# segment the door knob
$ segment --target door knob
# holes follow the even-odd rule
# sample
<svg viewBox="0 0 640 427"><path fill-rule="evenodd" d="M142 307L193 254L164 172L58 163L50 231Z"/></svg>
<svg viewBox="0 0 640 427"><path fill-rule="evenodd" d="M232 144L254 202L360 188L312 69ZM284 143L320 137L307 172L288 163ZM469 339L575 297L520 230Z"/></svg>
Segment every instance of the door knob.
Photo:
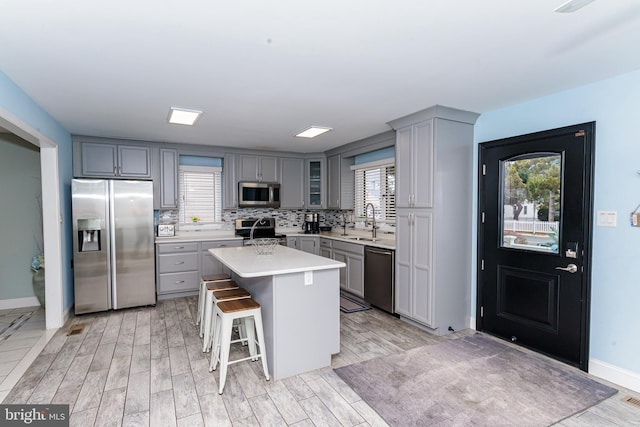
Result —
<svg viewBox="0 0 640 427"><path fill-rule="evenodd" d="M578 267L574 264L568 264L567 267L557 267L554 269L566 271L571 273L575 273L578 271Z"/></svg>

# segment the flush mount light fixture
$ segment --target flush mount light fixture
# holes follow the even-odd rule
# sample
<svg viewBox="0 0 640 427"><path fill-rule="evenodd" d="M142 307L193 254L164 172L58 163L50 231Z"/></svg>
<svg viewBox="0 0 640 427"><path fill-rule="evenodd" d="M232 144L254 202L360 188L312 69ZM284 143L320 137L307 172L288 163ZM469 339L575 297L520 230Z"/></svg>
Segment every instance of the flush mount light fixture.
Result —
<svg viewBox="0 0 640 427"><path fill-rule="evenodd" d="M555 9L554 10L555 12L564 13L569 13L574 12L594 1L595 0L569 0L564 3Z"/></svg>
<svg viewBox="0 0 640 427"><path fill-rule="evenodd" d="M296 137L309 138L313 138L324 133L329 131L333 128L313 125L301 132L295 135Z"/></svg>
<svg viewBox="0 0 640 427"><path fill-rule="evenodd" d="M202 111L171 107L168 119L168 123L175 124L188 125L190 126L195 124L195 123L201 115Z"/></svg>

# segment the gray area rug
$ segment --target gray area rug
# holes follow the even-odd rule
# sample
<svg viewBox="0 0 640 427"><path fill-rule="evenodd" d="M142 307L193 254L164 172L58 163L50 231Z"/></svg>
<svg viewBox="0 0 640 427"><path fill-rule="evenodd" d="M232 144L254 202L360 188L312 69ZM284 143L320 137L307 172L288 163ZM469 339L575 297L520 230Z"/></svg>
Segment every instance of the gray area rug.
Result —
<svg viewBox="0 0 640 427"><path fill-rule="evenodd" d="M617 390L594 381L581 372L526 350L515 348L480 333L413 349L402 353L378 358L336 369L336 373L348 384L381 416L392 426L547 426L596 404L614 394Z"/></svg>
<svg viewBox="0 0 640 427"><path fill-rule="evenodd" d="M361 301L358 301L356 298L348 296L341 292L340 299L340 310L345 313L352 313L361 311L370 310L371 306Z"/></svg>

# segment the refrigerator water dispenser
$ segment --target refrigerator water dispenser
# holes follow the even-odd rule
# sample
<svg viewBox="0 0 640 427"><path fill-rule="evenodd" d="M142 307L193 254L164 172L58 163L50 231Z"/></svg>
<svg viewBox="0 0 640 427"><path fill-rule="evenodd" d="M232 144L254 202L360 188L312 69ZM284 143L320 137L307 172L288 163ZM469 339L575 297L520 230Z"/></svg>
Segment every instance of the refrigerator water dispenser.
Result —
<svg viewBox="0 0 640 427"><path fill-rule="evenodd" d="M78 244L79 252L93 252L101 250L100 243L100 219L77 219L78 239Z"/></svg>

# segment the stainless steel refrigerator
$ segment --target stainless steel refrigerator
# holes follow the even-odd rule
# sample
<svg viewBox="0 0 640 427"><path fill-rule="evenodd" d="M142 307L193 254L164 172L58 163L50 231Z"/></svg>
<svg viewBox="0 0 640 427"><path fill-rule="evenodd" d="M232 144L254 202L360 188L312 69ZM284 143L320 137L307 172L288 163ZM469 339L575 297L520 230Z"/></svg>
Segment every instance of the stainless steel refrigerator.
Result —
<svg viewBox="0 0 640 427"><path fill-rule="evenodd" d="M73 221L75 313L78 314L156 304L155 282L153 192L151 181L74 179L72 183L72 215Z"/></svg>

